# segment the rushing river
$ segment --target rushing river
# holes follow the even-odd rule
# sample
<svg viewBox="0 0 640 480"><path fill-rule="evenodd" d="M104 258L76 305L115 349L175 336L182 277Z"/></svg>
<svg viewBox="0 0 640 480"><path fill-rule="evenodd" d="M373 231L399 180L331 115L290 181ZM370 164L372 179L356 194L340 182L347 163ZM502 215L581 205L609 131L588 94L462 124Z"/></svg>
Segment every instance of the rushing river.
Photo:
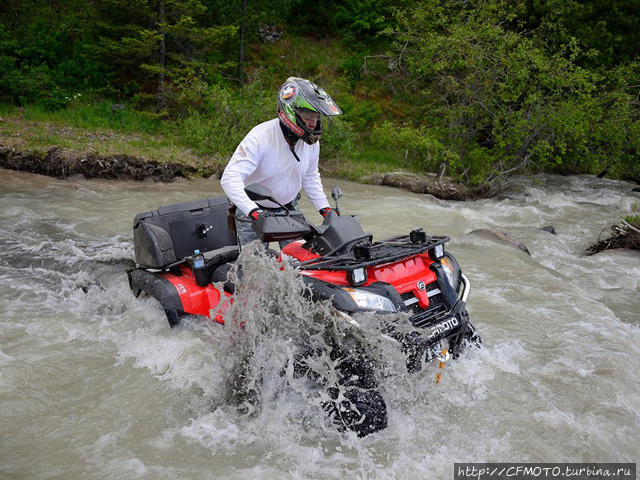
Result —
<svg viewBox="0 0 640 480"><path fill-rule="evenodd" d="M640 456L640 256L637 251L609 251L586 257L582 252L610 223L639 208L640 194L630 192L634 185L589 177L539 177L524 180L504 198L471 202L448 202L387 187L366 186L339 181L345 195L339 202L343 211L360 215L364 229L379 239L420 226L430 233L450 235L448 249L456 255L472 285L468 308L485 346L447 364L441 384L435 384L436 364L412 375L400 371L382 381L381 390L389 409L389 428L363 439L333 430L319 407L284 382L271 358L287 346L286 327L303 328L315 312L287 287L297 280L284 272L281 281L266 273L255 294L280 303L278 313L246 310L247 321L263 322L282 334L260 345L250 363L264 367L263 403L256 412L239 409L228 396L232 366L243 360L232 345L236 332L201 318L189 318L179 327L171 330L159 305L153 298L134 299L125 275L133 257L131 220L138 213L162 205L222 194L217 180L180 181L172 184L73 180L61 180L0 169L0 479L80 479L353 478L452 479L454 462L636 462ZM488 226L504 230L528 246L532 256L485 235L471 232ZM318 214L304 200L301 208L317 221ZM556 236L539 228L553 224ZM325 178L328 190L337 182Z"/></svg>

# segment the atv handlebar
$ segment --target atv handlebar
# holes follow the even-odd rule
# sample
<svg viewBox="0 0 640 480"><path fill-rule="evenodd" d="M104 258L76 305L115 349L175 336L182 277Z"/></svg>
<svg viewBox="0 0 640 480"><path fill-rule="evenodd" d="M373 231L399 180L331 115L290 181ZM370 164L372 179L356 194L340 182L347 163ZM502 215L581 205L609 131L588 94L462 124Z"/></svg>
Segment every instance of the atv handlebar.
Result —
<svg viewBox="0 0 640 480"><path fill-rule="evenodd" d="M266 213L258 218L252 225L253 228L263 242L270 242L290 240L308 236L311 232L309 225L301 212L288 210L286 214L278 214Z"/></svg>

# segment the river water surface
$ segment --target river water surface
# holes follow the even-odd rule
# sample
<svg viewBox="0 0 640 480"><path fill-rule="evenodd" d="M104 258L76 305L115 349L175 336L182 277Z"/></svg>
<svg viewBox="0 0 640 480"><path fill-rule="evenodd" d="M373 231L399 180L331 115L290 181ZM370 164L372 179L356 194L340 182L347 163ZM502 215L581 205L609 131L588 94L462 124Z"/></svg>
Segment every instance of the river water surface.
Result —
<svg viewBox="0 0 640 480"><path fill-rule="evenodd" d="M389 428L363 439L333 430L319 407L285 383L271 359L288 348L287 328L300 328L323 312L313 311L290 287L296 280L286 273L278 280L276 271L253 275L255 294L279 303L276 313L247 307L245 320L271 326L269 331L286 332L254 346L253 367L263 367L263 403L257 411L247 412L229 399L229 381L242 354L233 348L236 331L200 318L189 318L179 327L171 330L157 301L132 297L125 274L132 263L132 217L161 205L220 195L220 184L214 180L181 181L174 184L65 180L0 170L0 479L81 478L109 479L326 478L453 478L453 462L636 462L640 456L640 258L638 251L609 251L588 257L582 252L610 223L639 208L640 195L631 192L634 185L589 177L539 177L525 180L502 199L450 203L396 189L339 182L346 195L339 201L343 211L360 215L364 229L379 239L422 226L428 233L452 236L447 248L456 255L472 286L468 309L485 345L446 365L442 382L435 384L435 364L412 376L401 371L382 380L381 390L389 409ZM532 257L487 235L469 232L489 227L505 230L528 246ZM317 221L309 202L301 208ZM553 224L557 235L539 229ZM327 190L337 182L325 178Z"/></svg>

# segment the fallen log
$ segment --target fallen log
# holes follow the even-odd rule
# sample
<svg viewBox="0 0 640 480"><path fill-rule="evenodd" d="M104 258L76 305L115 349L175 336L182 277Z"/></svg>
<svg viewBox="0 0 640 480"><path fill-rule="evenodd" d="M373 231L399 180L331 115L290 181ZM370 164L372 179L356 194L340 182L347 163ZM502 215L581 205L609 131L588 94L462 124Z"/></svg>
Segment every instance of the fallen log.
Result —
<svg viewBox="0 0 640 480"><path fill-rule="evenodd" d="M430 194L440 199L447 200L465 200L474 198L478 196L467 186L453 181L446 177L441 178L434 174L419 175L407 172L385 172L362 177L359 179L363 183L378 185L382 185L405 189L415 193Z"/></svg>
<svg viewBox="0 0 640 480"><path fill-rule="evenodd" d="M611 234L609 238L600 239L586 249L586 255L592 255L600 252L604 250L624 248L637 250L640 249L640 221L637 217L628 221L624 219L610 226L609 229Z"/></svg>

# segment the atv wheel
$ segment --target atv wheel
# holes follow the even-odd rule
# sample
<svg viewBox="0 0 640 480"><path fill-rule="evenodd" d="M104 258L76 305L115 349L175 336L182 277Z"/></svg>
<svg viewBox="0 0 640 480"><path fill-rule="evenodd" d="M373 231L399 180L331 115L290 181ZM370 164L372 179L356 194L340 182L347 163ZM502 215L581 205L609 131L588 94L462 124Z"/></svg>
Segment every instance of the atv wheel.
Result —
<svg viewBox="0 0 640 480"><path fill-rule="evenodd" d="M329 393L333 400L323 404L323 408L330 416L335 426L341 431L352 430L360 437L374 433L387 427L387 414L386 403L378 391L370 389L368 390L350 389L344 392L344 396L342 400L338 402L339 392L338 387L333 387L329 389Z"/></svg>
<svg viewBox="0 0 640 480"><path fill-rule="evenodd" d="M332 359L339 360L337 368L339 375L339 387L335 386L327 389L332 401L322 406L329 412L333 422L341 431L348 430L355 431L360 438L387 427L387 413L386 404L382 396L377 390L376 369L378 368L375 362L365 354L362 346L352 347L348 352L336 347L331 354ZM343 392L342 398L339 400L339 392L340 386Z"/></svg>
<svg viewBox="0 0 640 480"><path fill-rule="evenodd" d="M350 430L356 432L359 437L363 437L387 427L387 410L385 401L377 389L376 371L377 367L376 363L365 354L361 346L353 346L347 351L334 344L329 353L330 360L335 363L335 370L337 374L337 382L332 383L324 376L308 367L307 358L321 355L321 352L304 351L297 354L294 366L294 376L298 378L305 377L327 392L330 399L321 403L322 408L327 412L332 421L339 431L345 431Z"/></svg>

